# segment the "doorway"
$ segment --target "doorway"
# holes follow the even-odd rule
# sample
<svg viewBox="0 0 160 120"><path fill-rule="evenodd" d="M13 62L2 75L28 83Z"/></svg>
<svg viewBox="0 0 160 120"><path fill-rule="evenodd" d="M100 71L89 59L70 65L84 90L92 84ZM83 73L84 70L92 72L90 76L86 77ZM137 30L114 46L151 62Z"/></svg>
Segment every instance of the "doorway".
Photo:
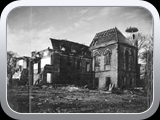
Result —
<svg viewBox="0 0 160 120"><path fill-rule="evenodd" d="M96 88L97 89L99 85L99 78L95 78L94 84L94 88Z"/></svg>
<svg viewBox="0 0 160 120"><path fill-rule="evenodd" d="M107 91L109 88L110 83L111 85L111 78L110 77L106 77L106 85Z"/></svg>

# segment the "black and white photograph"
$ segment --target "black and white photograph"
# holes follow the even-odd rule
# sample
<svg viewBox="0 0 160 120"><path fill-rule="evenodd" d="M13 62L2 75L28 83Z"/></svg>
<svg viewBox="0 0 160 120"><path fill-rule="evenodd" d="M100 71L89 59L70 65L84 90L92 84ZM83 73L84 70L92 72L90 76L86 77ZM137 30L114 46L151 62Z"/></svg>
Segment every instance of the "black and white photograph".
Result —
<svg viewBox="0 0 160 120"><path fill-rule="evenodd" d="M142 113L148 110L151 106L153 102L153 31L154 26L152 14L147 9L142 7L120 6L121 7L101 6L94 7L90 6L58 6L24 6L15 8L8 14L7 21L7 90L7 101L10 109L18 113L103 113Z"/></svg>

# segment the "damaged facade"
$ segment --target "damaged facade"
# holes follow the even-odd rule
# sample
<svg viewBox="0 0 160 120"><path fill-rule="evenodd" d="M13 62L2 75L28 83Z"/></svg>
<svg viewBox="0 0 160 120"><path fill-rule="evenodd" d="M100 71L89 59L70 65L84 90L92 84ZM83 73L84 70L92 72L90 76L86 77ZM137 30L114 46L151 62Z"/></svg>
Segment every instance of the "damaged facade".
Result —
<svg viewBox="0 0 160 120"><path fill-rule="evenodd" d="M35 81L39 80L43 83L58 84L74 84L79 86L84 85L90 85L92 81L91 76L92 78L91 71L91 63L92 61L91 56L91 52L89 51L89 47L82 44L75 43L70 41L64 40L50 39L53 47L53 49L48 48L48 49L41 51L37 52L33 51L32 53L32 57L35 58L33 62L33 84L37 84L37 82ZM41 78L42 80L42 81L40 80Z"/></svg>
<svg viewBox="0 0 160 120"><path fill-rule="evenodd" d="M138 80L139 72L138 62L137 53L137 47L136 47L127 39L125 37L117 28L112 29L97 33L94 38L90 46L90 50L92 51L92 56L93 60L92 69L94 71L95 75L94 82L94 86L96 86L100 89L104 88L109 87L110 84L114 84L115 86L120 88L123 87L132 87L136 86L136 80Z"/></svg>
<svg viewBox="0 0 160 120"><path fill-rule="evenodd" d="M101 89L108 88L110 84L112 84L119 88L126 87L135 87L136 83L139 79L140 69L138 63L137 53L138 51L137 47L130 42L117 28L113 28L96 34L91 43L90 46L88 46L66 40L54 39L50 38L51 43L53 48L48 48L44 50L40 51L33 51L31 54L30 63L28 57L26 67L30 70L31 82L32 85L41 84L73 84L78 86L82 86L86 85L90 87L95 88ZM27 76L29 71L26 70Z"/></svg>
<svg viewBox="0 0 160 120"><path fill-rule="evenodd" d="M22 85L26 85L28 82L28 75L29 61L29 57L23 56L25 57L17 57L16 60L16 64L15 68L16 70L12 77L12 82L13 84Z"/></svg>

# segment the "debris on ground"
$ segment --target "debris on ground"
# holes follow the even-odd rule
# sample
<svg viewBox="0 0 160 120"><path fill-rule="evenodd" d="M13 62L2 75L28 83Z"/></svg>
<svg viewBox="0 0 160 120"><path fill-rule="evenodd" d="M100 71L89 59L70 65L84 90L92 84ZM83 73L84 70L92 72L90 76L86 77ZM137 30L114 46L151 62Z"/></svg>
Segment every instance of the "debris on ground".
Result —
<svg viewBox="0 0 160 120"><path fill-rule="evenodd" d="M7 96L8 102L12 109L18 112L23 113L28 113L29 111L29 107L31 107L31 112L34 113L138 113L146 111L147 107L147 99L142 90L133 90L135 89L129 90L123 90L123 91L117 88L113 87L111 91L107 90L90 90L86 87L88 86L79 87L71 85L64 86L64 85L44 85L40 86L20 86L9 88L7 91ZM29 98L31 102L31 106L29 106ZM29 90L30 88L31 93L29 94Z"/></svg>
<svg viewBox="0 0 160 120"><path fill-rule="evenodd" d="M72 86L66 86L68 87L64 87L61 89L66 90L70 92L74 91L78 91L80 89L78 87Z"/></svg>

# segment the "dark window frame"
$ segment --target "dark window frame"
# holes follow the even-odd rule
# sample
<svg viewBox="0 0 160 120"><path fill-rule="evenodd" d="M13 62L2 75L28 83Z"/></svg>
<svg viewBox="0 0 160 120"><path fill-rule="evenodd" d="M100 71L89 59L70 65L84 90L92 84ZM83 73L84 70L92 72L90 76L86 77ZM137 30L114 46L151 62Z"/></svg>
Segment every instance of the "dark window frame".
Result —
<svg viewBox="0 0 160 120"><path fill-rule="evenodd" d="M107 48L104 52L104 65L111 65L111 54L112 54L111 50Z"/></svg>

